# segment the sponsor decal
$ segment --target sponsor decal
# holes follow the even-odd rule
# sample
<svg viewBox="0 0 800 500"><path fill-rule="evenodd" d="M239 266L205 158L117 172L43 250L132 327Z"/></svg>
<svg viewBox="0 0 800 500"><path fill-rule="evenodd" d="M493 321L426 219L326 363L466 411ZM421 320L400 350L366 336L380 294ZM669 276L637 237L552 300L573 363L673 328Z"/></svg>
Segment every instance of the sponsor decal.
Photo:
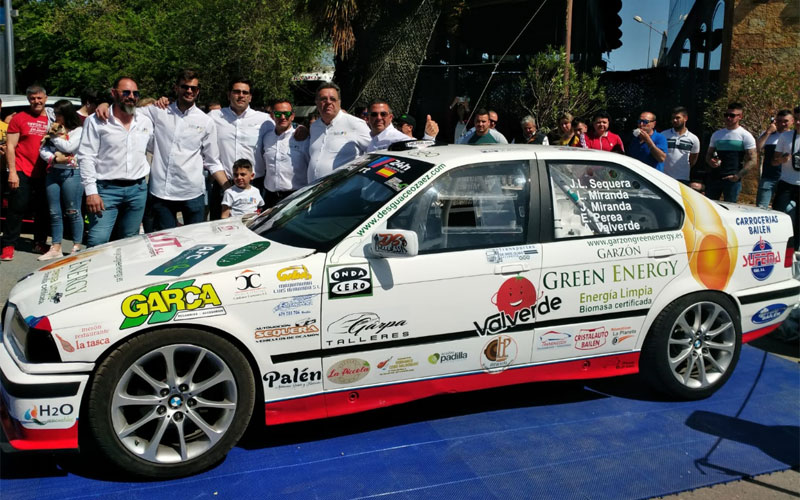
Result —
<svg viewBox="0 0 800 500"><path fill-rule="evenodd" d="M178 238L167 232L156 232L142 235L151 257L154 257L163 253L170 247L180 247L182 246Z"/></svg>
<svg viewBox="0 0 800 500"><path fill-rule="evenodd" d="M222 223L213 226L213 230L220 233L231 232L240 229L242 226L235 224L226 223Z"/></svg>
<svg viewBox="0 0 800 500"><path fill-rule="evenodd" d="M358 173L367 174L372 172L383 178L388 178L393 176L398 173L408 172L411 168L410 164L392 157L384 156L373 161L360 169Z"/></svg>
<svg viewBox="0 0 800 500"><path fill-rule="evenodd" d="M746 226L750 235L756 235L771 234L771 226L774 224L778 224L779 220L778 215L762 215L758 216L736 217L735 222L736 226Z"/></svg>
<svg viewBox="0 0 800 500"><path fill-rule="evenodd" d="M187 270L227 246L223 244L221 245L197 245L180 253L175 257L163 263L151 271L146 274L149 275L180 276Z"/></svg>
<svg viewBox="0 0 800 500"><path fill-rule="evenodd" d="M273 307L273 313L280 317L283 317L312 314L313 301L314 295L300 295L281 302Z"/></svg>
<svg viewBox="0 0 800 500"><path fill-rule="evenodd" d="M468 353L460 351L446 351L448 352L436 353L431 354L428 358L428 362L433 365L446 363L464 360L468 359Z"/></svg>
<svg viewBox="0 0 800 500"><path fill-rule="evenodd" d="M121 324L120 329L137 327L145 323L152 324L162 323L176 319L192 319L226 314L214 286L208 283L198 286L194 285L195 279L176 282L171 284L164 283L145 288L141 293L129 295L122 300L121 311L125 318Z"/></svg>
<svg viewBox="0 0 800 500"><path fill-rule="evenodd" d="M82 261L74 262L69 264L66 276L66 283L64 291L65 296L70 296L76 293L81 293L85 292L88 285L88 280L89 266L91 259Z"/></svg>
<svg viewBox="0 0 800 500"><path fill-rule="evenodd" d="M524 245L504 248L494 249L486 251L486 258L488 263L501 263L509 261L529 261L532 255L539 254L536 245Z"/></svg>
<svg viewBox="0 0 800 500"><path fill-rule="evenodd" d="M249 269L245 269L234 277L236 289L234 293L233 300L243 300L265 295L269 292L262 286L263 282L262 281L261 274Z"/></svg>
<svg viewBox="0 0 800 500"><path fill-rule="evenodd" d="M123 282L122 250L121 248L116 248L114 256L114 278L117 283Z"/></svg>
<svg viewBox="0 0 800 500"><path fill-rule="evenodd" d="M364 264L347 265L327 267L328 277L328 295L329 299L363 297L373 295L371 269L368 263Z"/></svg>
<svg viewBox="0 0 800 500"><path fill-rule="evenodd" d="M518 353L518 349L516 341L511 337L507 335L500 335L488 341L484 346L481 353L481 365L484 370L490 373L498 373L504 371L515 360Z"/></svg>
<svg viewBox="0 0 800 500"><path fill-rule="evenodd" d="M54 334L57 339L59 342L62 348L65 352L71 353L75 351L74 347L67 341L57 334Z"/></svg>
<svg viewBox="0 0 800 500"><path fill-rule="evenodd" d="M612 339L611 341L612 345L616 345L623 342L636 336L636 330L627 325L623 327L612 327L611 330Z"/></svg>
<svg viewBox="0 0 800 500"><path fill-rule="evenodd" d="M254 337L257 343L279 340L302 338L317 336L319 329L316 324L316 319L310 319L300 322L298 322L294 325L284 325L269 327L261 327L256 329L254 333Z"/></svg>
<svg viewBox="0 0 800 500"><path fill-rule="evenodd" d="M782 262L779 250L773 251L772 245L767 241L762 238L754 245L752 252L743 256L743 262L742 267L749 267L754 278L760 281L766 280L771 274L774 268L775 264L779 264Z"/></svg>
<svg viewBox="0 0 800 500"><path fill-rule="evenodd" d="M373 237L374 250L380 252L380 251L385 252L399 254L407 254L407 242L404 236L405 235L392 233L376 233Z"/></svg>
<svg viewBox="0 0 800 500"><path fill-rule="evenodd" d="M86 259L94 255L101 253L104 250L84 250L76 254L73 254L58 260L39 269L39 271L46 271L53 270L66 265L82 260Z"/></svg>
<svg viewBox="0 0 800 500"><path fill-rule="evenodd" d="M546 350L567 347L569 347L573 345L572 335L568 333L555 331L548 331L548 332L541 334L538 340L537 347L536 345L537 350Z"/></svg>
<svg viewBox="0 0 800 500"><path fill-rule="evenodd" d="M311 280L312 276L304 265L294 265L282 269L277 272L277 279L280 281L309 280Z"/></svg>
<svg viewBox="0 0 800 500"><path fill-rule="evenodd" d="M532 323L537 314L543 315L561 308L561 298L557 297L551 298L543 295L538 298L538 305L535 287L528 279L518 275L503 282L492 298L492 303L496 305L499 313L489 316L483 320L483 325L473 321L477 333L481 336L498 334L511 329L517 330L524 325Z"/></svg>
<svg viewBox="0 0 800 500"><path fill-rule="evenodd" d="M309 370L308 366L301 370L295 367L290 373L284 373L276 371L271 371L264 374L263 379L269 388L290 388L295 389L321 384L321 371L317 370Z"/></svg>
<svg viewBox="0 0 800 500"><path fill-rule="evenodd" d="M419 363L409 356L399 357L392 361L393 357L380 362L375 366L378 370L378 375L382 376L413 372Z"/></svg>
<svg viewBox="0 0 800 500"><path fill-rule="evenodd" d="M761 309L753 315L751 319L753 323L758 324L768 323L777 320L786 310L788 306L784 304L771 304Z"/></svg>
<svg viewBox="0 0 800 500"><path fill-rule="evenodd" d="M544 288L548 290L570 288L578 288L603 284L648 280L669 277L676 275L678 261L647 262L623 264L615 264L607 268L603 267L570 271L550 271L543 274L542 281Z"/></svg>
<svg viewBox="0 0 800 500"><path fill-rule="evenodd" d="M581 329L578 334L575 335L575 347L580 350L590 350L598 348L605 344L608 337L608 333L604 327L597 327L599 328L587 329Z"/></svg>
<svg viewBox="0 0 800 500"><path fill-rule="evenodd" d="M395 177L391 178L384 182L384 184L392 189L397 192L401 191L409 185L400 179Z"/></svg>
<svg viewBox="0 0 800 500"><path fill-rule="evenodd" d="M255 242L236 249L224 255L217 260L216 264L221 267L228 267L240 263L253 257L264 251L270 246L270 242L265 241L263 242Z"/></svg>
<svg viewBox="0 0 800 500"><path fill-rule="evenodd" d="M73 404L65 403L63 404L34 404L31 408L27 409L21 422L25 424L34 424L43 426L49 423L62 422L72 422L76 418L70 417L74 412Z"/></svg>
<svg viewBox="0 0 800 500"><path fill-rule="evenodd" d="M326 330L330 334L351 336L349 338L326 340L327 345L344 345L389 340L408 337L410 333L406 328L406 320L384 321L375 313L367 312L365 313L351 313L331 323Z"/></svg>
<svg viewBox="0 0 800 500"><path fill-rule="evenodd" d="M637 257L642 255L640 246L618 246L620 247L601 248L597 249L596 252L597 257L601 259L613 259L625 257Z"/></svg>
<svg viewBox="0 0 800 500"><path fill-rule="evenodd" d="M57 284L60 278L61 268L56 269L51 271L47 271L42 274L42 278L40 286L40 291L38 299L38 304L42 304L46 301L51 301L55 303L59 303L63 295L57 291L58 286Z"/></svg>
<svg viewBox="0 0 800 500"><path fill-rule="evenodd" d="M649 286L643 286L636 288L629 288L625 287L613 288L607 291L595 293L587 293L581 292L579 296L579 313L588 313L604 311L610 311L614 309L621 309L636 308L652 304L652 300L649 296L653 294L653 289Z"/></svg>
<svg viewBox="0 0 800 500"><path fill-rule="evenodd" d="M369 362L362 359L354 358L350 358L338 362L331 366L326 375L328 380L337 384L350 384L359 381L368 375L370 371L370 366Z"/></svg>

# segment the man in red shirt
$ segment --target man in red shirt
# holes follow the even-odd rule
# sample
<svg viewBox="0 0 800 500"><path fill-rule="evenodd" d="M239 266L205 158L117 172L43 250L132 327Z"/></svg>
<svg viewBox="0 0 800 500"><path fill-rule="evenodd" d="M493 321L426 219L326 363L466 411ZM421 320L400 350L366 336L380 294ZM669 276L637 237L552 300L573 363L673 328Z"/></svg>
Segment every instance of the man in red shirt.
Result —
<svg viewBox="0 0 800 500"><path fill-rule="evenodd" d="M10 189L5 231L2 237L0 260L9 261L13 259L15 246L21 230L22 218L31 198L38 200L35 205L34 252L43 253L47 250L46 242L49 217L44 184L45 164L38 158L42 137L48 132L48 118L45 112L46 92L41 86L33 85L26 89L26 95L31 107L27 110L17 113L9 123L7 135L7 145L8 185Z"/></svg>
<svg viewBox="0 0 800 500"><path fill-rule="evenodd" d="M586 135L586 146L590 149L618 152L624 154L624 147L621 138L616 134L609 131L610 117L608 113L604 111L597 112L592 120L593 128Z"/></svg>

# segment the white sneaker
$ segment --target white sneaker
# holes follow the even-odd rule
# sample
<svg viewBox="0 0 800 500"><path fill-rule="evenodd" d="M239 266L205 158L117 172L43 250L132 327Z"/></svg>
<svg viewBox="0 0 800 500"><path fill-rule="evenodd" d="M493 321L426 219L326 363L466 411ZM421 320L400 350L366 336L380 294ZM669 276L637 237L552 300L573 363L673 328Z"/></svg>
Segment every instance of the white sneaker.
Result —
<svg viewBox="0 0 800 500"><path fill-rule="evenodd" d="M61 250L55 250L52 248L42 255L37 258L38 261L45 261L65 257Z"/></svg>

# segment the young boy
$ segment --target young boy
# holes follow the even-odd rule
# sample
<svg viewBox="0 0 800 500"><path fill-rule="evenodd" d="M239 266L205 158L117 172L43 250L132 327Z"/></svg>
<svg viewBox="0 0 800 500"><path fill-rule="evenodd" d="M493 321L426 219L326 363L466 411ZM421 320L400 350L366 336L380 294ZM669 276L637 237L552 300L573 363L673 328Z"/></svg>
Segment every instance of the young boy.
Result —
<svg viewBox="0 0 800 500"><path fill-rule="evenodd" d="M235 161L232 167L233 179L235 185L225 191L223 197L221 218L227 218L257 212L258 208L263 206L264 202L258 190L250 185L254 175L252 163L246 159L240 159Z"/></svg>

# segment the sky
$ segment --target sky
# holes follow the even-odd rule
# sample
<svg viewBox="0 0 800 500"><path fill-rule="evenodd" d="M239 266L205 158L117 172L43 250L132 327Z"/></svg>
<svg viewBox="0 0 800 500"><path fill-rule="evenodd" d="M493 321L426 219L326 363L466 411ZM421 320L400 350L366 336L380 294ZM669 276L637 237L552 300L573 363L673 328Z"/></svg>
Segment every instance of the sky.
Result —
<svg viewBox="0 0 800 500"><path fill-rule="evenodd" d="M633 17L637 15L657 29L663 31L667 31L670 0L623 0L621 9L619 14L622 19L622 24L620 28L622 32L622 47L612 51L606 56L608 61L608 71L623 71L646 68L648 59L648 36L650 36L650 61L657 56L661 41L661 34L654 31L650 34L650 27L634 21Z"/></svg>

